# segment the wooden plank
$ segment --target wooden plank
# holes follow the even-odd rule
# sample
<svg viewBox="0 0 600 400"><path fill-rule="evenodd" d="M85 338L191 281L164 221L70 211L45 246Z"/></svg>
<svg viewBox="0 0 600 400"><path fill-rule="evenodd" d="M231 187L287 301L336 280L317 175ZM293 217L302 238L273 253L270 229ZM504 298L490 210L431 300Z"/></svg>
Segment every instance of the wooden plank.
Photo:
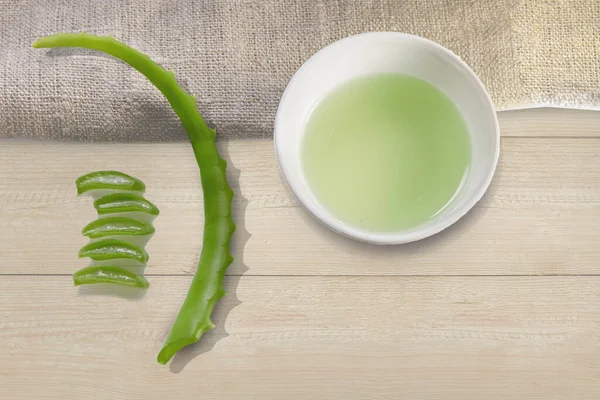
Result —
<svg viewBox="0 0 600 400"><path fill-rule="evenodd" d="M432 275L599 274L600 237L600 140L594 139L503 139L500 165L492 186L484 200L458 224L437 236L414 244L385 248L361 244L336 235L320 225L297 204L282 181L273 153L272 142L267 140L238 141L220 144L230 161L230 178L236 194L234 216L239 228L233 240L234 263L228 274L238 275L247 270L251 275ZM97 169L119 169L139 177L147 183L147 197L158 204L162 212L156 221L157 232L147 246L150 256L148 274L191 274L195 269L200 248L203 225L203 205L198 172L189 146L182 144L125 145L6 142L0 149L0 228L0 274L70 274L87 262L76 258L78 248L86 242L79 231L96 216L89 198L76 198L74 180L78 175ZM140 154L133 162L131 154Z"/></svg>
<svg viewBox="0 0 600 400"><path fill-rule="evenodd" d="M217 327L204 337L199 345L187 349L168 366L160 366L154 360L188 287L190 277L151 277L151 287L143 298L121 297L116 291L90 290L78 295L69 277L37 277L5 276L0 281L0 398L121 399L318 399L528 399L597 399L600 395L600 313L600 277L247 277L226 277L226 288L231 294L219 303L214 318Z"/></svg>
<svg viewBox="0 0 600 400"><path fill-rule="evenodd" d="M531 109L515 110L499 112L498 116L502 137L567 137L571 138L590 137L600 137L600 113L596 111L584 110L547 108L541 108L537 109Z"/></svg>

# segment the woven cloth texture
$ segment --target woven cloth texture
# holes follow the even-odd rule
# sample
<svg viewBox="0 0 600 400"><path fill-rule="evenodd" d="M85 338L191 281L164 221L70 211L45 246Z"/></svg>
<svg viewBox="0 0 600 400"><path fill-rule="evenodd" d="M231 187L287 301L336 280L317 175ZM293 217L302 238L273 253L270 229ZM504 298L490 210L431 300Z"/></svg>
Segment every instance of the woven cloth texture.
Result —
<svg viewBox="0 0 600 400"><path fill-rule="evenodd" d="M309 57L325 45L349 35L371 31L396 31L416 34L433 40L456 52L478 74L490 93L498 110L536 106L550 106L600 109L600 0L206 0L202 1L116 0L0 0L0 137L93 141L178 141L186 138L180 123L162 95L138 72L120 62L98 53L74 49L35 50L30 45L41 36L63 32L84 32L112 36L145 53L166 68L173 70L182 85L197 97L201 113L222 138L268 137L272 135L274 118L280 97L294 71Z"/></svg>

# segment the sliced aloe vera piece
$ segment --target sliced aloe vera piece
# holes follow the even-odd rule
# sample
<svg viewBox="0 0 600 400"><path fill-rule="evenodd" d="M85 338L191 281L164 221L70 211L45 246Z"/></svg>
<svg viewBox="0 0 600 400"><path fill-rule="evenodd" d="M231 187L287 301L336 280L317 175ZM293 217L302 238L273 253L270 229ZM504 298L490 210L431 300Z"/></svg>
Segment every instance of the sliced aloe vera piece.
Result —
<svg viewBox="0 0 600 400"><path fill-rule="evenodd" d="M114 239L103 239L98 241L89 243L80 249L79 254L79 258L87 257L93 260L131 259L138 261L143 264L146 264L149 258L147 251L143 248L122 240Z"/></svg>
<svg viewBox="0 0 600 400"><path fill-rule="evenodd" d="M85 236L93 239L106 237L109 236L119 236L123 235L136 236L141 236L153 234L156 231L153 225L147 222L123 217L108 217L98 219L90 223L83 228L82 233Z"/></svg>
<svg viewBox="0 0 600 400"><path fill-rule="evenodd" d="M88 284L109 283L142 288L149 288L149 283L145 277L136 274L123 268L114 266L102 266L92 266L81 269L73 274L73 279L75 286Z"/></svg>
<svg viewBox="0 0 600 400"><path fill-rule="evenodd" d="M144 183L140 180L127 174L117 171L105 170L107 171L96 171L83 175L76 179L76 184L78 195L93 190L122 190L144 192L146 187Z"/></svg>
<svg viewBox="0 0 600 400"><path fill-rule="evenodd" d="M131 212L143 212L155 216L159 215L159 209L151 202L143 197L133 193L112 193L104 196L94 201L94 206L99 214L105 214Z"/></svg>

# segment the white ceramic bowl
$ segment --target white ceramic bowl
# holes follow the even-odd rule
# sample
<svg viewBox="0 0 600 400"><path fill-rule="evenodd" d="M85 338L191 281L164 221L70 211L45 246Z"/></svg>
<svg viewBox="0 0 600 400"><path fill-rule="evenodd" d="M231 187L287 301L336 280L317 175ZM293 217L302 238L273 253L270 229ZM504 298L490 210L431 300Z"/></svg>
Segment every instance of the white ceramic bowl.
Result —
<svg viewBox="0 0 600 400"><path fill-rule="evenodd" d="M464 216L481 198L491 182L498 161L500 136L498 123L494 106L485 88L473 71L457 56L447 49L429 40L413 35L391 32L375 32L351 36L328 45L305 62L292 77L281 99L276 116L274 136L275 151L283 175L292 192L301 204L322 223L340 234L362 241L379 244L399 244L419 240L440 232ZM301 166L301 146L306 122L317 103L332 90L348 80L364 75L393 72L404 73L427 81L442 91L456 104L467 124L470 134L472 152L471 167L462 188L451 204L427 222L412 229L395 232L374 232L355 228L334 217L321 205L310 189Z"/></svg>

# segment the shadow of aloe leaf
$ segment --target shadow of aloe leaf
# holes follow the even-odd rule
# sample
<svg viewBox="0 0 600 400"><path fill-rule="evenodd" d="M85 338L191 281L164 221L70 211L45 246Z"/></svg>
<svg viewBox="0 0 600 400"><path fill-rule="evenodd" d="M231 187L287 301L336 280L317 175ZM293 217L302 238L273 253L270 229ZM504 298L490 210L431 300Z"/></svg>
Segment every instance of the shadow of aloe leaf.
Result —
<svg viewBox="0 0 600 400"><path fill-rule="evenodd" d="M99 283L100 284L82 285L78 287L78 296L108 296L117 297L130 300L138 300L143 298L148 290L139 288L115 284Z"/></svg>
<svg viewBox="0 0 600 400"><path fill-rule="evenodd" d="M249 269L243 262L243 254L245 246L251 236L245 226L245 215L247 202L241 191L239 182L240 172L231 161L228 142L218 142L217 145L222 158L228 162L227 173L228 182L235 193L232 206L232 215L237 228L231 239L231 245L234 261L227 270L236 275L226 275L224 279L224 285L227 295L216 304L211 317L215 327L204 334L199 341L180 350L174 357L170 365L170 371L175 374L182 371L188 363L198 356L213 349L217 342L227 337L228 333L225 329L225 322L230 311L242 302L237 298L237 289L243 274Z"/></svg>
<svg viewBox="0 0 600 400"><path fill-rule="evenodd" d="M53 58L58 57L93 57L98 58L115 59L109 55L102 52L83 48L59 47L57 48L52 48L47 51L46 55Z"/></svg>
<svg viewBox="0 0 600 400"><path fill-rule="evenodd" d="M216 304L211 317L215 327L204 334L199 341L182 349L174 356L170 366L171 373L179 373L184 369L187 364L200 355L211 351L219 341L229 336L225 328L225 322L230 311L241 303L236 294L237 288L242 276L226 276L224 285L228 295Z"/></svg>

